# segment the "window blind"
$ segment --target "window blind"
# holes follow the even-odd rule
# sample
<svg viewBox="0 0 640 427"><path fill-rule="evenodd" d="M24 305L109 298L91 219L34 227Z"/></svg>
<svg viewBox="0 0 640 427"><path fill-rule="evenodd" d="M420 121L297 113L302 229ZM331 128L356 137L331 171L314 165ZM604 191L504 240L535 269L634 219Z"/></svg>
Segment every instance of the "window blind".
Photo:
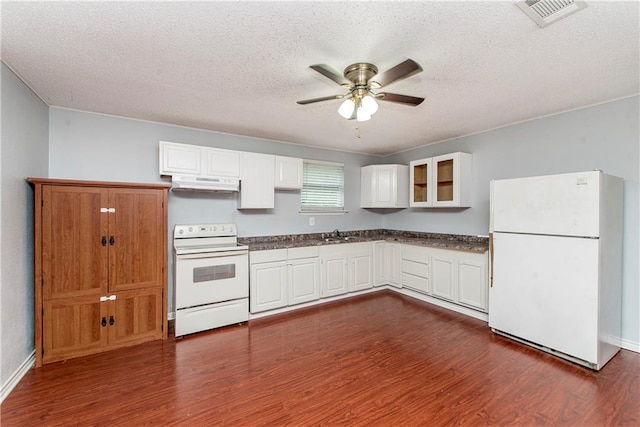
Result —
<svg viewBox="0 0 640 427"><path fill-rule="evenodd" d="M304 161L303 166L303 187L301 191L301 211L344 211L344 165L339 163Z"/></svg>

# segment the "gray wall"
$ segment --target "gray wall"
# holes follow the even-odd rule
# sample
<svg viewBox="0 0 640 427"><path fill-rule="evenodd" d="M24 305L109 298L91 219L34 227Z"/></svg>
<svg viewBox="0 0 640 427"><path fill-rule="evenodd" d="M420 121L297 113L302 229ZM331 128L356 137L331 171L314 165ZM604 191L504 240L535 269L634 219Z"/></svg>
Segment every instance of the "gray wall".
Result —
<svg viewBox="0 0 640 427"><path fill-rule="evenodd" d="M600 169L606 173L624 178L623 304L622 338L640 346L640 293L638 260L639 256L639 176L640 152L639 97L634 97L534 120L393 155L384 160L406 164L413 160L458 151L473 153L473 199L471 208L458 210L423 209L415 208L384 215L384 227L409 230L466 234L487 234L489 219L489 181L495 179L530 176Z"/></svg>
<svg viewBox="0 0 640 427"><path fill-rule="evenodd" d="M48 176L48 107L5 66L1 63L1 101L2 121L1 142L1 189L0 196L1 215L0 222L1 238L0 315L0 384L4 387L9 379L34 351L33 267L33 191L24 179L29 176Z"/></svg>
<svg viewBox="0 0 640 427"><path fill-rule="evenodd" d="M50 177L57 178L143 182L169 182L168 178L159 177L158 154L158 141L162 140L229 149L291 156L309 159L341 162L345 164L345 206L349 213L345 215L315 215L315 226L309 226L309 216L299 214L300 192L277 192L274 210L237 210L236 194L169 192L169 245L172 238L172 231L175 224L186 223L208 223L231 222L237 224L240 236L324 232L339 228L345 230L379 228L382 224L381 215L359 208L360 198L360 166L379 161L377 157L318 149L296 145L169 125L55 108L50 108ZM169 311L173 311L173 258L169 259Z"/></svg>

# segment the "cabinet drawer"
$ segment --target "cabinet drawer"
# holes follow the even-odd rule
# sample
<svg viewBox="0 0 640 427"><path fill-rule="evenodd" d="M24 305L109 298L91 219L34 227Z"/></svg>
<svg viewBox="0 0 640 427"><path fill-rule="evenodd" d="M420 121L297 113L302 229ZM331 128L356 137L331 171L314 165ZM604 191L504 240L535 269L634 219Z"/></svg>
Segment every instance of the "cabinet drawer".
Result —
<svg viewBox="0 0 640 427"><path fill-rule="evenodd" d="M429 253L430 249L423 247L408 245L403 245L402 250L402 260L408 260L420 263L427 264L429 263Z"/></svg>
<svg viewBox="0 0 640 427"><path fill-rule="evenodd" d="M201 331L204 329L211 329L233 324L247 321L249 312L248 299L243 299L178 310L176 311L175 328L175 335L177 337Z"/></svg>
<svg viewBox="0 0 640 427"><path fill-rule="evenodd" d="M276 250L251 251L249 256L250 264L281 261L286 261L287 257L287 249L274 249Z"/></svg>
<svg viewBox="0 0 640 427"><path fill-rule="evenodd" d="M287 250L287 255L289 260L293 259L310 258L319 256L319 247L315 246L309 246L307 247L291 248Z"/></svg>
<svg viewBox="0 0 640 427"><path fill-rule="evenodd" d="M413 274L403 273L402 276L402 283L403 287L408 287L422 292L429 293L429 282L427 278L411 275Z"/></svg>
<svg viewBox="0 0 640 427"><path fill-rule="evenodd" d="M429 268L428 264L413 261L404 259L402 261L402 272L407 273L424 278L429 278Z"/></svg>

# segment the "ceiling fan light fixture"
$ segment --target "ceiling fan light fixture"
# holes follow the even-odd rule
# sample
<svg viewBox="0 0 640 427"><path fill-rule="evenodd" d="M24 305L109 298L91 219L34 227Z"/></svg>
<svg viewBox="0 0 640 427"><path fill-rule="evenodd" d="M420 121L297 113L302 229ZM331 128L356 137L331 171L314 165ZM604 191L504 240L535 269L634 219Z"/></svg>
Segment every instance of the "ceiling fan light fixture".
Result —
<svg viewBox="0 0 640 427"><path fill-rule="evenodd" d="M371 116L377 112L378 110L378 105L374 98L370 95L367 95L362 98L361 107L367 115Z"/></svg>
<svg viewBox="0 0 640 427"><path fill-rule="evenodd" d="M339 114L346 119L350 119L353 115L356 105L354 101L350 98L347 98L341 105L338 110Z"/></svg>
<svg viewBox="0 0 640 427"><path fill-rule="evenodd" d="M421 66L410 58L378 75L378 68L373 64L362 62L352 64L345 68L342 76L328 66L323 64L310 65L310 68L350 91L345 94L339 94L317 98L297 101L298 104L303 105L336 99L344 99L338 109L338 113L344 118L350 120L365 121L370 120L372 115L376 113L378 109L377 99L412 106L418 106L425 99L419 97L389 93L375 93L371 91L378 89L414 75L422 71ZM582 1L580 0L561 0L565 1ZM525 0L529 1L544 1L542 0ZM543 0L547 1L561 1L559 0Z"/></svg>

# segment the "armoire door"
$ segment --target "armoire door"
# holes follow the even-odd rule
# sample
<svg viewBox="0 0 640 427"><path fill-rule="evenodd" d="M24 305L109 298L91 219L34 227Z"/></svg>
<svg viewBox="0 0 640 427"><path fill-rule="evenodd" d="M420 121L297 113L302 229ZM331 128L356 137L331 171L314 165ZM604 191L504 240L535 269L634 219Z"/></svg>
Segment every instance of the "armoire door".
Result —
<svg viewBox="0 0 640 427"><path fill-rule="evenodd" d="M43 186L42 203L42 278L43 300L95 296L96 301L107 291L108 257L108 214L100 211L108 205L106 189L91 187L56 186Z"/></svg>
<svg viewBox="0 0 640 427"><path fill-rule="evenodd" d="M109 207L115 210L109 216L109 292L153 287L157 287L162 285L165 228L163 220L163 190L116 188L109 190Z"/></svg>
<svg viewBox="0 0 640 427"><path fill-rule="evenodd" d="M130 345L155 339L162 339L162 307L163 301L161 288L157 288L120 292L115 294L116 299L108 302L109 306L108 320L109 342L110 346Z"/></svg>
<svg viewBox="0 0 640 427"><path fill-rule="evenodd" d="M99 297L79 297L66 300L56 299L45 301L43 305L43 352L42 356L44 363L75 357L100 351L107 344L108 334L107 304L100 301Z"/></svg>

